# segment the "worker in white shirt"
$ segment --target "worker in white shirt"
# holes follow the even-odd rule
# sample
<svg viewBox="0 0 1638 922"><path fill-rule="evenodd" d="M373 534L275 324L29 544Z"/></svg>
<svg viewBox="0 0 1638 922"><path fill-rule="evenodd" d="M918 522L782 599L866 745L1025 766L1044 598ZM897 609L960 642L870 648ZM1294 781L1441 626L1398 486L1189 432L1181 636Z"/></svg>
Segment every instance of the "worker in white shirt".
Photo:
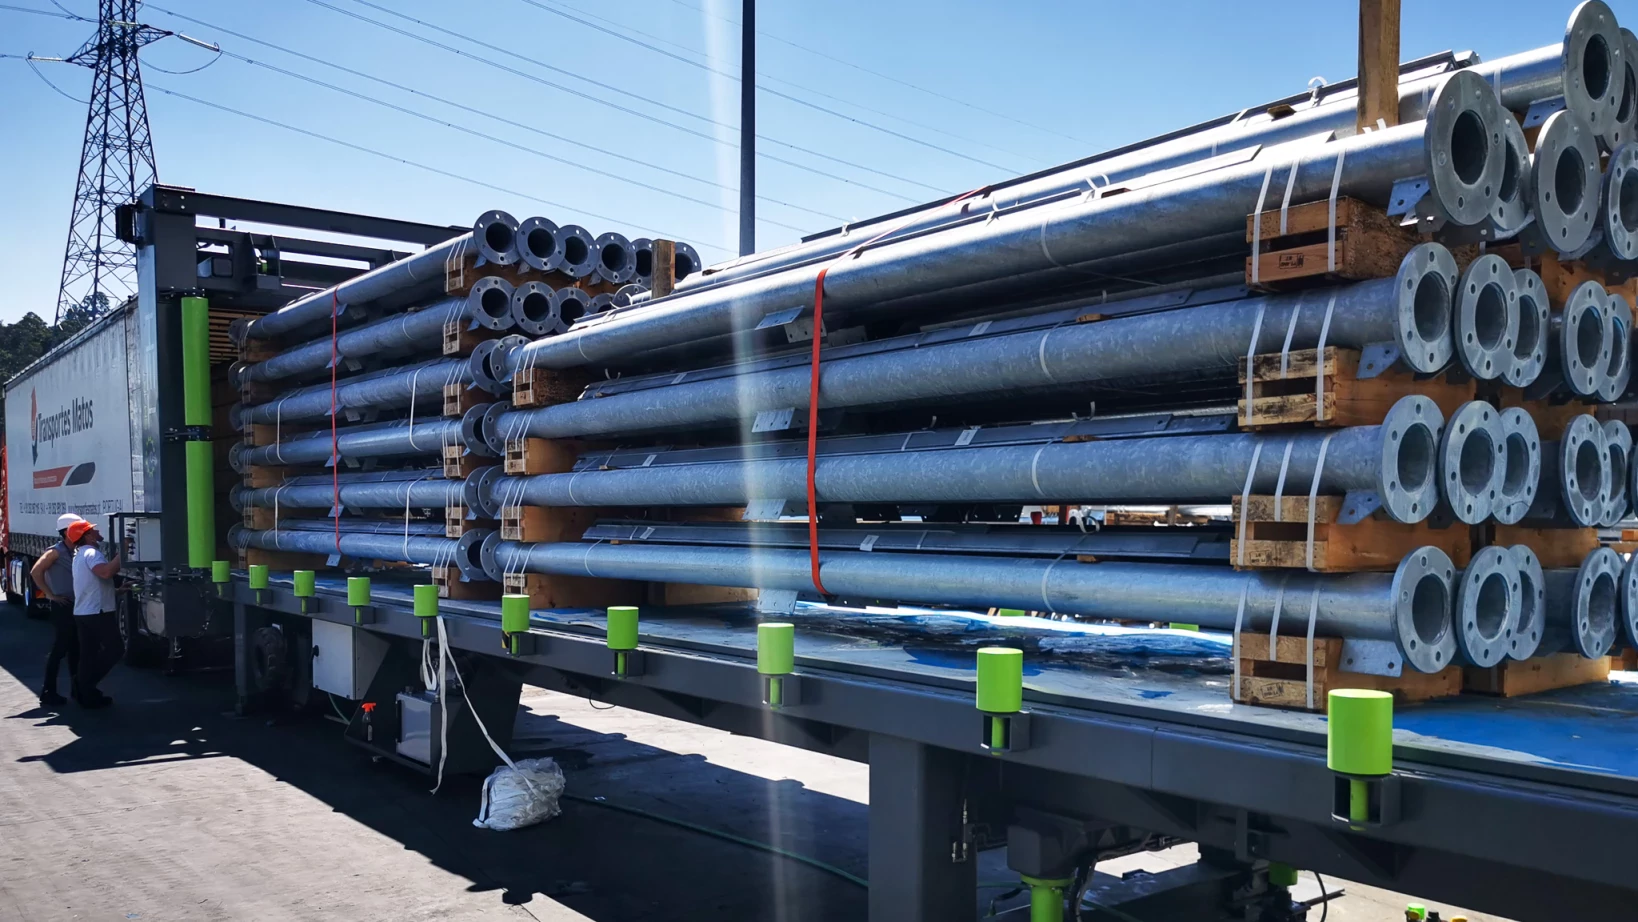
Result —
<svg viewBox="0 0 1638 922"><path fill-rule="evenodd" d="M39 698L42 707L58 707L67 703L67 699L59 694L57 678L60 664L66 659L71 686L76 688L79 663L79 648L73 612L73 586L72 567L74 554L68 542L67 529L82 518L74 513L67 513L56 519L60 540L45 552L31 568L30 575L41 596L47 600L50 608L50 622L54 632L53 643L46 661L45 676Z"/></svg>
<svg viewBox="0 0 1638 922"><path fill-rule="evenodd" d="M76 699L85 708L107 707L113 700L98 689L97 685L124 653L118 625L113 577L119 572L121 562L118 556L107 557L100 546L101 535L93 524L82 521L68 526L69 545L74 548L73 569L74 613L80 648L80 666L77 676Z"/></svg>

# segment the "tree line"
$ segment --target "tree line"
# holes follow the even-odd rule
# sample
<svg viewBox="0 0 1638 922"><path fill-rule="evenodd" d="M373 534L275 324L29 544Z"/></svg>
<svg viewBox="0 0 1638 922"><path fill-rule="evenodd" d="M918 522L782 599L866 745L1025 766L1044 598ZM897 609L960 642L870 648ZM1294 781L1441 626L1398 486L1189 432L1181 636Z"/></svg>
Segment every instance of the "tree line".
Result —
<svg viewBox="0 0 1638 922"><path fill-rule="evenodd" d="M37 314L31 311L12 323L0 323L0 385L9 380L46 354L52 348L65 341L109 309L107 296L96 291L67 310L56 324L48 324ZM4 413L4 396L0 393L0 414Z"/></svg>

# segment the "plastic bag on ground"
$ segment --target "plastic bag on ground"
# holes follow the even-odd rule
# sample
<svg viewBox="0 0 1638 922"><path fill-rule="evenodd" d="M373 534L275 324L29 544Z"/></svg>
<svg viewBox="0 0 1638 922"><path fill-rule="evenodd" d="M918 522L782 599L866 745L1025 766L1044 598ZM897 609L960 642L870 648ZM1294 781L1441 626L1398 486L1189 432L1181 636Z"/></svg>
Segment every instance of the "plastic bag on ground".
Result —
<svg viewBox="0 0 1638 922"><path fill-rule="evenodd" d="M514 768L504 765L495 769L484 781L479 817L473 821L475 826L500 831L523 828L559 815L559 798L566 784L563 772L551 758L517 760Z"/></svg>

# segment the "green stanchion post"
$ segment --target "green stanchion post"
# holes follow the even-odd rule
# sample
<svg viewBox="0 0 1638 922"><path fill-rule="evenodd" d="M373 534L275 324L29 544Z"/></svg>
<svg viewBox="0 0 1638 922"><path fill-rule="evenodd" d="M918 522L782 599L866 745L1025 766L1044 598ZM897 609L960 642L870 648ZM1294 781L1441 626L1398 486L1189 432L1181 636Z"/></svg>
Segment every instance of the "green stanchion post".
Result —
<svg viewBox="0 0 1638 922"><path fill-rule="evenodd" d="M1020 649L1000 647L988 647L977 650L977 672L976 707L987 715L989 744L992 752L1001 752L1007 748L1006 722L1000 718L1020 712L1022 703L1022 685L1023 653Z"/></svg>
<svg viewBox="0 0 1638 922"><path fill-rule="evenodd" d="M1298 881L1298 871L1293 866L1279 862L1271 862L1268 869L1268 878L1271 885L1288 889L1296 885Z"/></svg>
<svg viewBox="0 0 1638 922"><path fill-rule="evenodd" d="M766 703L772 707L781 707L783 703L782 677L794 671L794 625L790 623L768 622L757 625L757 650L758 672L766 678Z"/></svg>
<svg viewBox="0 0 1638 922"><path fill-rule="evenodd" d="M997 616L1006 617L1021 617L1025 615L1025 610L1019 609L1003 608L999 608L995 611Z"/></svg>
<svg viewBox="0 0 1638 922"><path fill-rule="evenodd" d="M615 606L607 608L607 646L615 655L614 673L618 676L627 676L629 667L629 653L637 649L639 636L639 609L634 606Z"/></svg>
<svg viewBox="0 0 1638 922"><path fill-rule="evenodd" d="M209 433L212 422L210 387L210 338L208 301L200 297L183 297L180 304L184 413L184 425L191 430L203 430L203 435L191 433L183 451L187 485L187 551L189 568L200 569L211 566L216 546L215 524L214 455Z"/></svg>
<svg viewBox="0 0 1638 922"><path fill-rule="evenodd" d="M371 582L369 577L348 576L347 587L347 598L348 604L353 610L356 623L362 623L363 619L360 609L371 605Z"/></svg>
<svg viewBox="0 0 1638 922"><path fill-rule="evenodd" d="M270 567L262 564L253 564L248 566L248 587L256 593L257 602L261 602L261 595L263 591L268 589L270 584Z"/></svg>
<svg viewBox="0 0 1638 922"><path fill-rule="evenodd" d="M301 611L305 613L308 609L308 600L316 595L316 572L312 570L295 570L293 574L293 594L301 600Z"/></svg>
<svg viewBox="0 0 1638 922"><path fill-rule="evenodd" d="M1393 697L1386 691L1358 689L1336 689L1328 694L1328 768L1349 779L1348 819L1360 823L1369 821L1369 781L1392 774L1393 749L1392 744Z"/></svg>
<svg viewBox="0 0 1638 922"><path fill-rule="evenodd" d="M226 585L230 582L231 574L230 562L225 560L213 560L211 565L212 581L216 586L218 595L222 596L226 594Z"/></svg>
<svg viewBox="0 0 1638 922"><path fill-rule="evenodd" d="M439 615L439 600L438 587L434 584L421 584L413 587L413 614L421 621L421 630L423 637L430 637L432 633L432 623Z"/></svg>
<svg viewBox="0 0 1638 922"><path fill-rule="evenodd" d="M1072 883L1072 879L1043 879L1021 874L1021 880L1030 888L1030 922L1063 922L1065 905L1065 891Z"/></svg>
<svg viewBox="0 0 1638 922"><path fill-rule="evenodd" d="M509 654L518 655L520 651L520 637L528 633L530 625L530 597L525 594L504 594L501 600L501 621L504 645Z"/></svg>

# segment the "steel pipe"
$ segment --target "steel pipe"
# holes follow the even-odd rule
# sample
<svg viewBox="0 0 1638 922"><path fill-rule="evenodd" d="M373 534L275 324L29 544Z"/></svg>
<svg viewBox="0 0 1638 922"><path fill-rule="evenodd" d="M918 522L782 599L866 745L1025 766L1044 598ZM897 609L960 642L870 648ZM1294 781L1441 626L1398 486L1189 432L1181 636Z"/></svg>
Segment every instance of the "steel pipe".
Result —
<svg viewBox="0 0 1638 922"><path fill-rule="evenodd" d="M313 325L330 322L333 313L350 320L349 309L366 306L398 307L442 294L449 265L459 260L463 265L467 253L476 255L476 265L510 265L518 259L517 242L518 221L504 212L491 210L478 218L471 232L459 235L411 256L367 272L332 287L307 295L272 313L266 314L233 329L237 341L286 337Z"/></svg>
<svg viewBox="0 0 1638 922"><path fill-rule="evenodd" d="M1550 348L1541 380L1531 393L1547 393L1562 389L1577 397L1588 398L1596 396L1604 382L1611 359L1613 345L1610 341L1613 329L1607 318L1607 298L1601 285L1589 280L1577 286L1572 292L1562 311L1552 313L1549 322Z"/></svg>
<svg viewBox="0 0 1638 922"><path fill-rule="evenodd" d="M1612 292L1606 292L1604 317L1607 325L1607 339L1609 350L1598 385L1597 397L1601 402L1612 403L1619 401L1628 389L1632 373L1631 360L1631 348L1634 317L1632 308L1623 295Z"/></svg>
<svg viewBox="0 0 1638 922"><path fill-rule="evenodd" d="M1600 158L1594 130L1573 112L1560 110L1547 118L1538 136L1532 158L1530 189L1532 211L1536 220L1522 230L1519 236L1527 252L1542 252L1548 249L1561 253L1577 253L1588 241L1595 227L1600 185Z"/></svg>
<svg viewBox="0 0 1638 922"><path fill-rule="evenodd" d="M540 272L554 272L559 270L564 260L564 238L557 224L543 217L531 217L521 222L518 231L518 250L520 261L530 268Z"/></svg>
<svg viewBox="0 0 1638 922"><path fill-rule="evenodd" d="M1488 546L1474 554L1468 567L1457 574L1453 621L1456 645L1462 661L1473 666L1491 667L1507 657L1523 605L1521 579L1518 562L1508 549L1498 546Z"/></svg>
<svg viewBox="0 0 1638 922"><path fill-rule="evenodd" d="M1533 419L1525 409L1514 407L1502 411L1500 415L1502 444L1502 479L1499 492L1492 505L1492 517L1504 524L1516 524L1525 516L1533 504L1542 477L1542 448L1538 430Z"/></svg>
<svg viewBox="0 0 1638 922"><path fill-rule="evenodd" d="M419 521L405 522L401 520L348 518L343 520L345 531L383 535L404 535L444 537L446 526L444 522ZM274 530L283 530L326 533L333 535L336 527L335 520L327 518L286 518L277 522Z"/></svg>
<svg viewBox="0 0 1638 922"><path fill-rule="evenodd" d="M1396 183L1409 177L1428 176L1428 195L1439 210L1459 223L1474 223L1490 213L1504 164L1501 134L1504 116L1494 93L1477 74L1459 72L1439 83L1429 120L1349 137L1117 195L1068 201L1049 209L1031 210L875 248L831 267L826 279L826 317L838 320L893 299L1019 274L1075 276L1077 264L1242 228L1248 213L1279 200L1300 203L1325 199L1333 192L1385 204ZM505 377L522 364L558 368L611 363L631 354L753 328L771 315L812 304L818 268L809 266L784 271L727 288L707 288L576 325L564 335L532 343L507 355L498 370ZM1278 175L1291 194L1270 193L1265 179Z"/></svg>
<svg viewBox="0 0 1638 922"><path fill-rule="evenodd" d="M1462 406L1449 420L1441 436L1439 455L1439 469L1443 495L1458 520L1466 524L1478 524L1491 516L1504 488L1508 472L1507 440L1500 411L1482 401L1473 401Z"/></svg>
<svg viewBox="0 0 1638 922"><path fill-rule="evenodd" d="M253 363L236 362L229 368L230 381L239 388L250 382L269 381L314 374L328 369L333 360L438 352L442 346L445 325L465 321L467 328L503 331L513 326L513 285L498 277L485 277L474 284L466 297L441 299L421 309L398 314L339 332L334 340L328 335L282 351L270 359Z"/></svg>
<svg viewBox="0 0 1638 922"><path fill-rule="evenodd" d="M821 557L820 578L827 591L843 596L979 607L1011 607L1116 619L1171 621L1187 616L1192 623L1223 630L1268 631L1278 615L1279 630L1306 634L1311 611L1316 635L1394 641L1408 664L1421 671L1434 672L1449 664L1456 651L1451 622L1454 567L1443 552L1431 547L1412 552L1394 573L1321 574L1233 570L1225 567L1113 561L1089 565L1044 560L853 552L826 553ZM524 544L500 541L497 536L483 545L482 558L490 573L526 572L815 592L807 553L802 550L583 543Z"/></svg>
<svg viewBox="0 0 1638 922"><path fill-rule="evenodd" d="M269 402L250 406L236 405L230 413L231 426L241 428L246 424L277 424L329 417L333 407L338 411L363 411L421 407L424 414L441 413L443 388L446 384L471 383L471 361L463 358L433 360L407 366L354 376L342 380L333 388L327 383L294 389Z"/></svg>
<svg viewBox="0 0 1638 922"><path fill-rule="evenodd" d="M479 558L481 543L493 531L473 529L458 539L419 535L397 536L367 532L343 531L338 534L297 530L256 530L235 526L229 531L229 544L240 549L256 548L271 550L330 555L338 553L347 557L396 561L433 566L456 566L464 581L489 581Z"/></svg>
<svg viewBox="0 0 1638 922"><path fill-rule="evenodd" d="M557 268L561 272L571 278L578 279L584 278L594 273L597 265L597 253L593 236L584 228L578 225L561 225L558 232L562 249L562 258Z"/></svg>
<svg viewBox="0 0 1638 922"><path fill-rule="evenodd" d="M1638 554L1632 554L1623 565L1620 578L1619 609L1621 625L1621 638L1629 646L1638 648Z"/></svg>
<svg viewBox="0 0 1638 922"><path fill-rule="evenodd" d="M1517 285L1514 272L1500 256L1486 253L1471 263L1461 276L1455 319L1456 354L1469 374L1481 380L1494 380L1503 376L1513 365L1513 352L1519 336L1520 322Z"/></svg>
<svg viewBox="0 0 1638 922"><path fill-rule="evenodd" d="M1560 440L1547 442L1542 445L1541 484L1523 521L1526 525L1592 527L1600 521L1608 504L1612 488L1608 463L1609 454L1603 430L1591 415L1579 415L1571 421Z"/></svg>
<svg viewBox="0 0 1638 922"><path fill-rule="evenodd" d="M633 245L625 236L615 232L601 234L594 242L597 258L593 273L596 279L607 284L621 285L631 281L635 276L635 267L636 255Z"/></svg>
<svg viewBox="0 0 1638 922"><path fill-rule="evenodd" d="M1382 425L1273 435L1243 433L1029 445L819 456L813 472L820 502L867 503L1012 502L1166 502L1221 501L1244 492L1272 493L1283 484L1290 493L1307 492L1317 477L1318 492L1330 495L1375 490L1392 518L1414 523L1428 516L1437 502L1436 451L1443 419L1430 399L1411 395L1394 404ZM778 458L584 471L517 478L498 486L513 505L564 506L684 506L743 505L754 500L806 500L806 458Z"/></svg>
<svg viewBox="0 0 1638 922"><path fill-rule="evenodd" d="M1517 566L1520 579L1520 608L1516 626L1508 646L1508 658L1516 660L1527 660L1536 654L1545 628L1546 595L1544 571L1535 553L1525 545L1517 545L1508 549Z"/></svg>
<svg viewBox="0 0 1638 922"><path fill-rule="evenodd" d="M1443 368L1451 358L1451 310L1457 275L1454 257L1438 243L1414 247L1394 277L1294 295L1268 295L1183 309L1116 316L1094 323L1072 323L1080 308L1065 313L1066 322L1038 329L992 335L975 326L971 334L930 342L921 334L886 341L876 351L823 361L818 394L823 408L866 407L1012 393L1173 381L1183 374L1215 374L1231 380L1249 353L1279 352L1289 340L1292 349L1314 348L1324 331L1327 344L1359 349L1372 344L1393 344L1411 369L1429 373ZM492 432L493 438L601 436L727 424L768 411L807 408L811 373L805 363L690 380L686 372L678 383L504 414ZM493 381L496 371L479 367L474 373Z"/></svg>
<svg viewBox="0 0 1638 922"><path fill-rule="evenodd" d="M833 257L892 228L891 241L968 221L984 220L991 213L1057 201L1095 187L1113 187L1149 173L1228 159L1236 152L1264 148L1328 132L1351 133L1357 120L1357 93L1347 91L1324 97L1322 87L1313 104L1298 103L1289 115L1249 108L1204 130L1190 130L1093 157L1009 183L960 204L930 204L856 225L794 245L711 267L678 288L692 291ZM1582 3L1571 13L1563 41L1467 68L1495 88L1505 109L1524 113L1536 103L1564 96L1566 106L1590 121L1601 121L1619 105L1619 87L1610 85L1608 74L1613 49L1624 49L1614 15L1603 2ZM1432 94L1443 75L1412 74L1400 78L1400 124L1424 119Z"/></svg>
<svg viewBox="0 0 1638 922"><path fill-rule="evenodd" d="M517 287L511 300L510 311L514 325L525 335L534 337L560 332L563 326L553 305L554 289L544 282L531 281Z"/></svg>
<svg viewBox="0 0 1638 922"><path fill-rule="evenodd" d="M476 476L463 480L443 480L441 470L434 470L359 474L308 476L290 478L278 486L261 488L237 487L229 494L235 510L250 507L316 509L333 509L339 492L340 505L345 509L397 510L401 512L407 508L445 508L458 505L472 507L477 485Z"/></svg>
<svg viewBox="0 0 1638 922"><path fill-rule="evenodd" d="M1631 430L1622 422L1610 420L1604 422L1601 427L1605 439L1606 455L1606 464L1609 470L1610 488L1609 498L1602 516L1597 524L1602 527L1613 528L1631 512L1631 495L1629 491L1630 472L1633 444Z"/></svg>
<svg viewBox="0 0 1638 922"><path fill-rule="evenodd" d="M243 473L252 466L333 464L337 461L357 461L365 459L440 454L446 445L457 445L477 455L493 456L482 428L491 403L470 407L461 418L432 417L419 420L400 420L340 428L333 434L328 429L296 434L267 445L253 446L238 442L230 449L229 460L234 470Z"/></svg>
<svg viewBox="0 0 1638 922"><path fill-rule="evenodd" d="M1514 340L1512 356L1503 375L1505 382L1517 387L1529 387L1540 377L1547 361L1550 330L1550 304L1540 277L1531 269L1519 269L1514 272L1515 287L1518 298L1518 331Z"/></svg>
<svg viewBox="0 0 1638 922"><path fill-rule="evenodd" d="M1578 568L1544 570L1545 600L1545 624L1537 655L1548 655L1560 652L1574 652L1586 658L1597 658L1608 654L1615 640L1621 618L1619 611L1620 581L1623 564L1621 557L1610 548L1599 548L1589 554Z"/></svg>

